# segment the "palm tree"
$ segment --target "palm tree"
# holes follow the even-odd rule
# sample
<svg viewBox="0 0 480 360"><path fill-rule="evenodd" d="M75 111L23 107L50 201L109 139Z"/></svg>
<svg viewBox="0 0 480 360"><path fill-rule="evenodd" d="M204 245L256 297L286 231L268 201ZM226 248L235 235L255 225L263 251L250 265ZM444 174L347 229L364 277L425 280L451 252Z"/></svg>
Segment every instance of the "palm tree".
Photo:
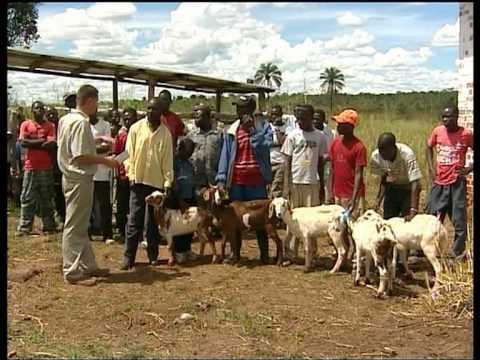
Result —
<svg viewBox="0 0 480 360"><path fill-rule="evenodd" d="M321 88L325 90L325 88L329 94L330 92L330 114L333 115L333 101L334 93L340 92L345 85L344 80L345 82L344 76L339 69L334 67L330 67L325 69L320 75L319 79L324 81L321 84Z"/></svg>
<svg viewBox="0 0 480 360"><path fill-rule="evenodd" d="M259 69L256 71L254 79L255 83L268 86L268 87L272 87L272 83L278 88L280 88L282 81L282 73L276 65L270 62L265 64L261 64Z"/></svg>

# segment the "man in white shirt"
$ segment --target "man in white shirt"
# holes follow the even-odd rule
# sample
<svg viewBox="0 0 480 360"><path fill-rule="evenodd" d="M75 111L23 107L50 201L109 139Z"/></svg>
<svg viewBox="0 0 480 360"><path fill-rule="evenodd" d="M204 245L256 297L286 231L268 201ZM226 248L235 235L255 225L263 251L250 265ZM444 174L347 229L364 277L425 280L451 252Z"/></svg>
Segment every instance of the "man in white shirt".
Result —
<svg viewBox="0 0 480 360"><path fill-rule="evenodd" d="M324 189L324 173L323 169L324 157L327 152L327 141L324 134L313 127L313 115L314 111L312 105L302 105L297 107L295 113L298 121L299 127L289 133L282 147L281 152L286 156L284 180L284 198L291 197L292 207L311 207L319 205L323 203L325 194Z"/></svg>
<svg viewBox="0 0 480 360"><path fill-rule="evenodd" d="M106 244L110 244L114 243L112 225L112 206L110 196L110 185L112 173L111 169L103 165L98 165L97 170L94 176L94 199L90 227L90 235L101 235ZM97 154L105 156L111 152L113 140L111 137L111 127L109 123L95 114L90 117L90 127L96 144Z"/></svg>
<svg viewBox="0 0 480 360"><path fill-rule="evenodd" d="M324 171L325 193L325 199L331 199L330 193L332 177L331 168L331 164L329 156L328 151L335 135L334 130L328 127L326 119L325 111L321 109L315 109L314 114L314 127L319 130L324 134L327 141L327 152L324 156Z"/></svg>
<svg viewBox="0 0 480 360"><path fill-rule="evenodd" d="M269 115L270 124L273 134L273 145L270 149L270 158L272 169L272 174L273 178L269 193L271 199L273 198L282 196L284 172L284 157L281 152L281 148L285 140L286 136L287 121L290 119L283 114L281 105L276 104L271 109ZM290 127L292 126L290 122Z"/></svg>

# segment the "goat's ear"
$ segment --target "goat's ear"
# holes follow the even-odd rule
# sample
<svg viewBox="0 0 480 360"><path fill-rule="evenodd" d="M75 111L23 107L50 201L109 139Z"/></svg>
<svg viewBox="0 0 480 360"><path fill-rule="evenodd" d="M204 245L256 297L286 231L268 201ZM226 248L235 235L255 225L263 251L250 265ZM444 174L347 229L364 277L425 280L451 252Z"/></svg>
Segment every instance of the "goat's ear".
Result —
<svg viewBox="0 0 480 360"><path fill-rule="evenodd" d="M380 233L380 232L382 228L382 224L380 222L376 222L376 228L378 233Z"/></svg>
<svg viewBox="0 0 480 360"><path fill-rule="evenodd" d="M291 205L289 200L286 200L287 207L289 212L293 212L292 211Z"/></svg>
<svg viewBox="0 0 480 360"><path fill-rule="evenodd" d="M268 212L268 218L273 218L274 210L275 206L274 208L274 203L272 202L270 202Z"/></svg>
<svg viewBox="0 0 480 360"><path fill-rule="evenodd" d="M203 193L203 197L204 201L208 202L210 198L210 192L208 189Z"/></svg>

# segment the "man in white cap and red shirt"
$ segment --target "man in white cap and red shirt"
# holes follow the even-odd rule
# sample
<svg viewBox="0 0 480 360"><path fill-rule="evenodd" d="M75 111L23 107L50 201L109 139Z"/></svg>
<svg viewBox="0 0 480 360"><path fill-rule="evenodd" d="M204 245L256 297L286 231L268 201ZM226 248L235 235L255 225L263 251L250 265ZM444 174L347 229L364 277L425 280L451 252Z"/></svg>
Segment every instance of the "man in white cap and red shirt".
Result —
<svg viewBox="0 0 480 360"><path fill-rule="evenodd" d="M359 123L358 113L353 109L349 108L342 111L339 115L333 116L333 120L337 121L337 129L338 135L333 141L330 148L329 153L332 169L332 189L330 193L334 195L334 199L330 198L328 202L333 204L333 200L348 210L354 219L365 210L365 187L363 179L364 168L367 164L367 151L363 142L354 135L354 129ZM361 209L359 209L359 199L361 203Z"/></svg>

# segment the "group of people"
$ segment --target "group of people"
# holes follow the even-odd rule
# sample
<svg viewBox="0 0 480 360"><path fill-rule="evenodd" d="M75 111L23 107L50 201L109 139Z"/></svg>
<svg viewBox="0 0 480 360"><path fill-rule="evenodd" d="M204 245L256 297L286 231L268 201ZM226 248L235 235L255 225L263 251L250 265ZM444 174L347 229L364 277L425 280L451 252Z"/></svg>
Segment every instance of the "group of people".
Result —
<svg viewBox="0 0 480 360"><path fill-rule="evenodd" d="M98 268L90 241L92 234L99 230L106 243L112 243L111 173L116 177L116 223L120 234L119 241L125 242L121 271L134 268L138 245L145 239L149 263L154 266L158 261L160 239L152 208L145 203L145 197L157 189L167 194L167 207L178 208L196 204L202 189L214 184L228 193L230 200L244 201L282 196L290 200L293 207L311 207L326 203L338 203L356 217L366 210L364 172L367 162L367 148L354 133L360 119L356 109L347 108L331 118L336 122L336 130L329 127L325 112L308 104L296 105L292 115L283 114L281 105L273 105L268 113L258 112L254 96L242 96L234 102L238 120L223 130L214 129L210 107L202 102L193 107L194 129L188 131L179 116L170 110L172 95L166 90L148 101L146 116L140 119L135 109L127 108L121 113L111 114L121 125L112 131L112 125L97 117L98 90L90 85L83 85L76 94L76 108L58 120L55 109L46 107L38 100L32 104L33 119L21 123L19 138L25 154L19 233L31 233L34 214L39 214L43 221L43 231L55 231L52 198L59 198L65 207L62 245L64 278L68 283L94 284L96 277L108 275L108 270ZM465 167L466 151L473 146L473 132L458 125L458 108L446 107L442 114L442 124L435 128L428 140L428 165L433 186L428 197L426 211L443 217L448 214L456 228L451 257L458 258L464 254L466 237L466 176L474 166ZM422 174L413 151L407 144L397 143L393 133L382 133L378 138L378 145L370 157L370 171L379 177L375 209L383 205L384 218L402 216L408 221L418 213ZM197 255L191 250L192 234L173 238L177 261L181 263L195 259ZM261 263L268 264L268 238L265 231L256 231ZM239 232L226 262L239 262L241 250L241 236ZM437 153L434 167L434 149Z"/></svg>

